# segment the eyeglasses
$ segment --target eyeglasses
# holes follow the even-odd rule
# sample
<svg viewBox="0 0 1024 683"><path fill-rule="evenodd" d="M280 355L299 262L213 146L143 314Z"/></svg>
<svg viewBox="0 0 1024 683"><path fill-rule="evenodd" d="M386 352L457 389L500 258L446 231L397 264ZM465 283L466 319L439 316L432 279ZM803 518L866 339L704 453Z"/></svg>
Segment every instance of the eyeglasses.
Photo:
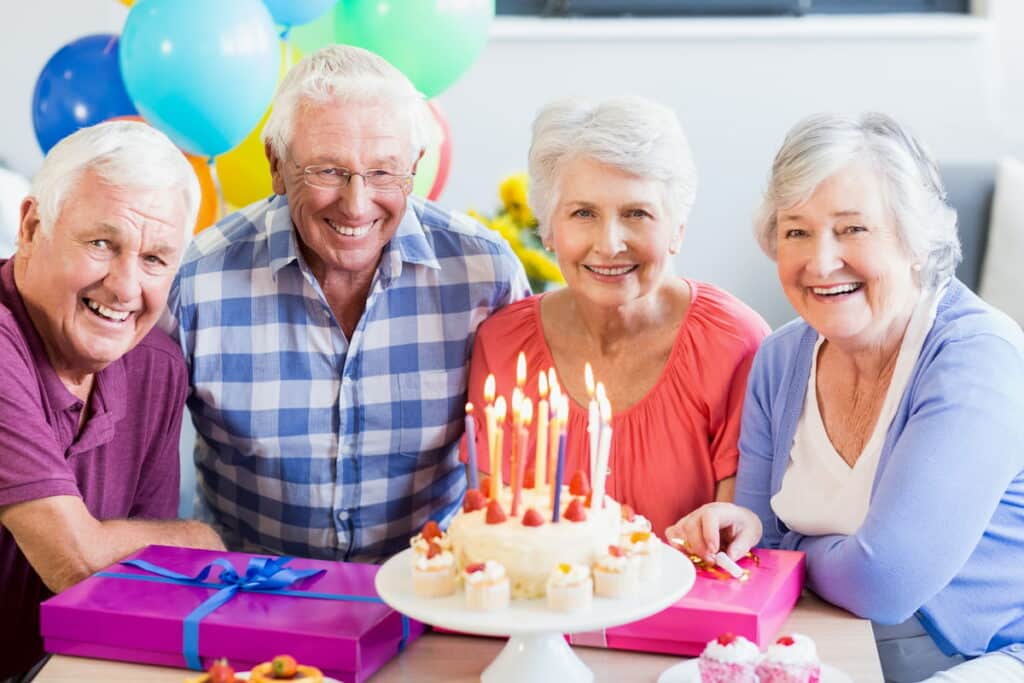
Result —
<svg viewBox="0 0 1024 683"><path fill-rule="evenodd" d="M349 186L354 176L361 176L367 188L377 191L386 192L407 192L411 189L414 173L398 174L380 169L371 169L360 173L346 168L323 165L314 165L300 169L304 182L311 187L330 189Z"/></svg>

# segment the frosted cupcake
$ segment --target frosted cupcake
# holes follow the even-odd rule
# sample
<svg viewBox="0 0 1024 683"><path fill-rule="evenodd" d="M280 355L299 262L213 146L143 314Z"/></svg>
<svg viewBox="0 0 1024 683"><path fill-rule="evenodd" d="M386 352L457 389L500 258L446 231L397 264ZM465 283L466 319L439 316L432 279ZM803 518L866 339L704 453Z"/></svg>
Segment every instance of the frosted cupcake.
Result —
<svg viewBox="0 0 1024 683"><path fill-rule="evenodd" d="M437 543L442 549L450 551L452 549L452 545L448 535L441 530L435 521L428 521L420 532L410 539L410 546L418 556L422 556L427 554L431 542Z"/></svg>
<svg viewBox="0 0 1024 683"><path fill-rule="evenodd" d="M594 587L589 568L581 564L560 563L554 567L548 578L546 585L547 606L553 610L566 612L582 610L590 606L592 602Z"/></svg>
<svg viewBox="0 0 1024 683"><path fill-rule="evenodd" d="M756 668L760 655L758 647L744 637L728 633L724 633L708 643L697 661L702 683L758 683Z"/></svg>
<svg viewBox="0 0 1024 683"><path fill-rule="evenodd" d="M609 598L619 598L636 595L639 591L640 583L638 564L631 558L623 548L614 545L608 547L608 552L600 557L593 566L594 591L597 596Z"/></svg>
<svg viewBox="0 0 1024 683"><path fill-rule="evenodd" d="M648 531L636 531L623 538L622 544L630 558L637 564L641 581L648 581L657 579L660 574L660 565L658 561L658 547L661 543L654 534Z"/></svg>
<svg viewBox="0 0 1024 683"><path fill-rule="evenodd" d="M807 636L799 634L791 634L780 638L766 650L764 657L756 669L761 683L818 683L820 679L820 663L813 640Z"/></svg>
<svg viewBox="0 0 1024 683"><path fill-rule="evenodd" d="M621 505L621 512L622 517L620 527L620 545L628 545L630 536L635 532L652 532L652 527L651 522L644 516L636 513L627 505Z"/></svg>
<svg viewBox="0 0 1024 683"><path fill-rule="evenodd" d="M431 598L452 595L456 590L457 568L453 553L443 549L437 542L430 542L427 554L417 555L412 568L414 593L420 597Z"/></svg>
<svg viewBox="0 0 1024 683"><path fill-rule="evenodd" d="M469 564L463 571L467 604L471 609L484 610L493 610L505 608L509 604L511 592L509 580L504 565L491 560L481 563Z"/></svg>

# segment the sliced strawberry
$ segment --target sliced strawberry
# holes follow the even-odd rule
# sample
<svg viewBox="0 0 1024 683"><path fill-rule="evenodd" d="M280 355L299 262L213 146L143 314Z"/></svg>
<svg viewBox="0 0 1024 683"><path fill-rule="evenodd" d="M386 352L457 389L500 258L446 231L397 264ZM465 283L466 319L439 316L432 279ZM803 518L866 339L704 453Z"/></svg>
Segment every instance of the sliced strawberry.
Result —
<svg viewBox="0 0 1024 683"><path fill-rule="evenodd" d="M538 527L546 523L544 518L535 508L530 508L525 513L522 519L523 526L532 527Z"/></svg>
<svg viewBox="0 0 1024 683"><path fill-rule="evenodd" d="M795 644L795 640L790 636L786 635L788 636L783 636L777 639L776 643L785 646L791 646Z"/></svg>
<svg viewBox="0 0 1024 683"><path fill-rule="evenodd" d="M623 519L629 522L633 522L635 520L636 514L632 507L624 503L621 507L621 515Z"/></svg>
<svg viewBox="0 0 1024 683"><path fill-rule="evenodd" d="M437 542L431 541L428 547L427 558L429 559L434 557L438 555L443 551L441 547Z"/></svg>
<svg viewBox="0 0 1024 683"><path fill-rule="evenodd" d="M493 500L488 503L486 513L486 524L498 524L503 523L508 520L506 514L497 500Z"/></svg>
<svg viewBox="0 0 1024 683"><path fill-rule="evenodd" d="M590 483L587 474L582 470L578 470L572 477L570 483L570 493L575 496L586 496L590 495L591 491Z"/></svg>
<svg viewBox="0 0 1024 683"><path fill-rule="evenodd" d="M482 509L486 506L487 502L486 498L480 490L474 489L469 489L465 495L463 505L463 511L467 513Z"/></svg>
<svg viewBox="0 0 1024 683"><path fill-rule="evenodd" d="M432 539L441 537L442 533L436 521L430 520L424 526L421 532L423 539L429 541Z"/></svg>
<svg viewBox="0 0 1024 683"><path fill-rule="evenodd" d="M482 571L486 568L486 564L483 561L478 563L474 563L466 566L464 570L465 574L470 574Z"/></svg>
<svg viewBox="0 0 1024 683"><path fill-rule="evenodd" d="M608 551L609 555L613 557L623 557L627 555L624 549L616 545L608 545Z"/></svg>
<svg viewBox="0 0 1024 683"><path fill-rule="evenodd" d="M730 632L725 633L721 634L717 637L717 642L723 646L727 646L736 641L737 637L736 635Z"/></svg>
<svg viewBox="0 0 1024 683"><path fill-rule="evenodd" d="M574 522L581 522L586 521L587 518L584 506L579 498L574 498L567 507L563 516L566 520Z"/></svg>

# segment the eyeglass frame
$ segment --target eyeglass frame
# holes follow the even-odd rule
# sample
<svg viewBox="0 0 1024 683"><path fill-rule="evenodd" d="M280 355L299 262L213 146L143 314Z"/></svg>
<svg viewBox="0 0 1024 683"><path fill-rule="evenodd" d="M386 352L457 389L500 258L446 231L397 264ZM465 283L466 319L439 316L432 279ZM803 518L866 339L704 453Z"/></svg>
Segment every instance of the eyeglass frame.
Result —
<svg viewBox="0 0 1024 683"><path fill-rule="evenodd" d="M402 192L407 193L411 191L416 171L402 174L396 173L382 169L368 169L362 172L354 171L345 167L330 164L301 166L291 158L290 162L294 168L302 177L304 184L317 189L334 189L350 187L353 176L361 176L365 189L380 192ZM323 185L311 182L310 177L325 169L333 169L340 172L338 177L345 180L336 185ZM378 173L385 174L388 179L394 178L398 181L395 185L382 187L376 186L370 181L370 173Z"/></svg>

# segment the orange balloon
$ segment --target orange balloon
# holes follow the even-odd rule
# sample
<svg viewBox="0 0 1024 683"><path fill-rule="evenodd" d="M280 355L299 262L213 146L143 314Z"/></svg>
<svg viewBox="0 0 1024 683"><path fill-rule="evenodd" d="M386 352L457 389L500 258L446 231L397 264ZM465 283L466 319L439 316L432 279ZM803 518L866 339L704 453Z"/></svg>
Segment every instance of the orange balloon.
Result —
<svg viewBox="0 0 1024 683"><path fill-rule="evenodd" d="M185 155L195 171L201 190L201 200L198 214L193 234L197 234L217 221L219 212L219 199L209 164L206 159L185 153Z"/></svg>

